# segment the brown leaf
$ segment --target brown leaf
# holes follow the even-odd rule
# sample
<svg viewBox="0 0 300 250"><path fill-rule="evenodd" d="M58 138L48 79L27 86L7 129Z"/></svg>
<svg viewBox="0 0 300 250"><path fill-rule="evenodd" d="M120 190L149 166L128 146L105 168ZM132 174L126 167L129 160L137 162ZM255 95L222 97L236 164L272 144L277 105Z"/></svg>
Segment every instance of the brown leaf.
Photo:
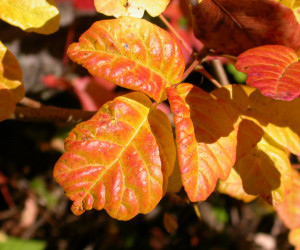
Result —
<svg viewBox="0 0 300 250"><path fill-rule="evenodd" d="M292 11L286 7L274 1L266 0L203 0L198 5L193 8L194 24L195 36L209 48L214 50L218 53L232 54L237 55L250 48L268 44L275 44L284 45L296 49L300 44L300 27Z"/></svg>

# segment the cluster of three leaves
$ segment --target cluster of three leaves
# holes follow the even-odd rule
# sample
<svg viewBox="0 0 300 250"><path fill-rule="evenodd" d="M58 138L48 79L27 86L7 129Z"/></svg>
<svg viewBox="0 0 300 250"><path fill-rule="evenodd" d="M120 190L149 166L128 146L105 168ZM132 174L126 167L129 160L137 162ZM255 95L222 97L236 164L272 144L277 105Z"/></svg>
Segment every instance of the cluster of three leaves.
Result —
<svg viewBox="0 0 300 250"><path fill-rule="evenodd" d="M225 180L236 160L238 135L247 134L240 129L241 114L233 108L225 112L221 104L208 94L191 85L180 84L176 89L170 86L180 81L184 67L184 61L176 43L165 31L144 20L134 18L125 17L114 20L97 22L81 36L79 42L70 46L68 54L75 61L87 68L91 74L102 77L124 87L143 92L158 102L165 99L166 91L174 114L178 157L183 184L190 199L194 201L205 200L214 189L218 178ZM151 211L159 201L166 190L167 181L174 168L176 153L170 123L162 113L151 106L149 98L140 93L117 98L103 107L94 118L77 126L66 140L66 152L55 166L54 175L57 181L64 187L66 194L73 202L73 213L79 214L90 208L105 209L113 218L128 220L140 212L145 213ZM255 195L261 194L271 201L279 192L271 193L275 186L264 180L265 184L258 190L254 191ZM258 132L251 143L244 143L244 154L239 154L240 159L259 142L264 132ZM280 191L284 190L281 198L285 196L287 188L280 186ZM281 202L276 197L275 202ZM277 180L280 184L282 179Z"/></svg>

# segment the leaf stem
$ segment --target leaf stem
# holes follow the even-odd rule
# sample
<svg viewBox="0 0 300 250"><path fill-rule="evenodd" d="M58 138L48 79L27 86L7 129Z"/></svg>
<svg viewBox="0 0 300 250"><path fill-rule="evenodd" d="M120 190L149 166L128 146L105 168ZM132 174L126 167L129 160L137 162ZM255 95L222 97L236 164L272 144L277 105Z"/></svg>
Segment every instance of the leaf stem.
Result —
<svg viewBox="0 0 300 250"><path fill-rule="evenodd" d="M159 17L162 21L175 36L182 44L185 48L189 54L192 54L193 50L186 42L182 37L173 27L162 14L160 15L159 16Z"/></svg>
<svg viewBox="0 0 300 250"><path fill-rule="evenodd" d="M187 78L190 73L194 70L199 63L199 60L197 59L195 59L190 65L184 73L182 78L182 82Z"/></svg>
<svg viewBox="0 0 300 250"><path fill-rule="evenodd" d="M217 87L220 88L223 86L214 78L213 77L210 73L206 71L202 65L198 65L195 67L195 71L197 71L204 75L207 78Z"/></svg>
<svg viewBox="0 0 300 250"><path fill-rule="evenodd" d="M41 107L37 108L17 106L15 112L8 118L11 120L27 121L42 122L52 122L50 123L57 122L73 125L87 120L91 118L96 112L74 109L70 109L62 108L51 106L47 106L41 105Z"/></svg>

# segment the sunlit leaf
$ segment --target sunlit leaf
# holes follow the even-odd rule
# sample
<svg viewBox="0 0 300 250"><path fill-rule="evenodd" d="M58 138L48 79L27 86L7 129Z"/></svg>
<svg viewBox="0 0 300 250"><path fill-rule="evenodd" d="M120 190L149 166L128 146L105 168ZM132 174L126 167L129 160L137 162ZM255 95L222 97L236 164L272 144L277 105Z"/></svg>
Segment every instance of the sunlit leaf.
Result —
<svg viewBox="0 0 300 250"><path fill-rule="evenodd" d="M294 229L290 231L289 235L288 239L289 237L289 242L293 245L295 246L295 250L300 250L300 228L296 228L298 229Z"/></svg>
<svg viewBox="0 0 300 250"><path fill-rule="evenodd" d="M284 5L292 10L299 24L300 22L300 0L274 0Z"/></svg>
<svg viewBox="0 0 300 250"><path fill-rule="evenodd" d="M22 71L19 65L17 60L9 50L0 42L0 121L7 119L14 111L17 102L21 100L24 96L25 91L24 90L24 86L22 82Z"/></svg>
<svg viewBox="0 0 300 250"><path fill-rule="evenodd" d="M190 84L180 84L176 89L172 87L167 89L167 93L168 97L174 117L179 166L181 171L183 185L191 201L198 201L205 200L215 188L217 180L221 179L225 180L229 175L231 168L235 162L236 152L236 130L234 129L232 120L224 112L221 105L216 101L207 93L200 89Z"/></svg>
<svg viewBox="0 0 300 250"><path fill-rule="evenodd" d="M175 40L165 31L145 20L131 17L122 17L117 19L100 21L93 24L80 38L78 43L73 43L68 50L68 54L72 60L86 67L92 75L99 76L126 88L140 91L148 95L158 102L167 97L164 92L165 88L180 81L184 70L184 60L181 52Z"/></svg>
<svg viewBox="0 0 300 250"><path fill-rule="evenodd" d="M250 86L258 88L264 95L275 99L291 101L300 95L300 64L299 59L295 51L287 47L278 45L267 45L258 47L248 50L240 55L238 57L236 65L237 69L247 74L247 78L246 83Z"/></svg>
<svg viewBox="0 0 300 250"><path fill-rule="evenodd" d="M255 120L262 128L269 137L277 143L291 152L297 155L300 155L300 99L299 97L294 100L289 102L276 100L263 96L259 91L255 91L250 95L249 100L249 110L244 114L250 117L248 118L254 118Z"/></svg>
<svg viewBox="0 0 300 250"><path fill-rule="evenodd" d="M214 50L218 53L232 54L237 55L251 48L263 45L272 44L279 44L296 49L300 44L300 27L292 11L284 6L274 1L266 0L220 0L216 1L212 0L202 0L197 6L193 7L194 29L196 37L209 48Z"/></svg>
<svg viewBox="0 0 300 250"><path fill-rule="evenodd" d="M292 175L290 178L290 182L292 182L291 192L283 203L277 206L275 206L275 208L280 218L288 228L293 229L299 228L300 226L300 194L299 196L300 190L300 173L295 170L293 170Z"/></svg>
<svg viewBox="0 0 300 250"><path fill-rule="evenodd" d="M236 199L237 199L241 200L245 202L249 202L255 199L257 196L247 194L244 189L242 180L239 174L238 174L234 168L232 168L231 172L227 180L225 181L221 181L221 179L218 183L217 190L222 193L230 196Z"/></svg>
<svg viewBox="0 0 300 250"><path fill-rule="evenodd" d="M49 34L54 32L58 30L60 17L59 12L57 8L54 0L1 0L0 9L0 19L1 19L28 32L34 32L42 34Z"/></svg>
<svg viewBox="0 0 300 250"><path fill-rule="evenodd" d="M79 215L85 211L94 208L99 210L104 208L111 217L121 220L126 220L130 219L139 213L148 213L157 205L163 194L164 179L162 171L168 172L168 166L162 166L166 161L161 155L168 156L169 151L160 152L160 148L165 146L161 131L152 132L152 126L156 131L160 126L151 122L161 115L160 113L153 113L151 100L141 93L132 93L118 98L104 105L93 118L76 126L67 137L65 143L66 151L56 164L54 170L54 176L57 181L64 189L67 196L73 201L72 210L74 214ZM162 125L169 135L166 125ZM155 118L148 119L152 114Z"/></svg>
<svg viewBox="0 0 300 250"><path fill-rule="evenodd" d="M271 204L276 205L282 203L286 198L290 191L291 187L292 170L289 159L286 153L282 150L273 145L263 138L251 151L234 166L235 169L242 179L244 191L251 195L260 195Z"/></svg>
<svg viewBox="0 0 300 250"><path fill-rule="evenodd" d="M170 0L151 0L153 1L145 0L117 0L119 1L113 0L93 0L97 11L106 15L109 15L117 17L124 16L129 16L141 18L144 14L145 9L152 17L160 15L164 11L168 4L169 4Z"/></svg>

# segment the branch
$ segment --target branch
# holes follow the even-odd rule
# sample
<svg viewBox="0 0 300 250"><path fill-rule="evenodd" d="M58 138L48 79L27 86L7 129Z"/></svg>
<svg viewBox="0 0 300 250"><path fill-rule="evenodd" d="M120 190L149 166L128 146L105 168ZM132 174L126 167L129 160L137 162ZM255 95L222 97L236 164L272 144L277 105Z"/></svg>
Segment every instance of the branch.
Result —
<svg viewBox="0 0 300 250"><path fill-rule="evenodd" d="M209 79L216 87L221 88L222 86L217 80L213 78L213 76L206 71L202 65L198 65L194 68L196 69L194 70L199 72Z"/></svg>
<svg viewBox="0 0 300 250"><path fill-rule="evenodd" d="M91 118L96 112L79 110L77 109L70 109L62 108L51 106L43 106L42 104L40 108L33 108L17 106L15 112L8 118L11 120L27 121L42 122L59 122L72 125L85 121Z"/></svg>
<svg viewBox="0 0 300 250"><path fill-rule="evenodd" d="M159 16L162 21L175 36L182 44L185 48L189 54L192 54L193 50L185 41L181 36L172 26L165 18L163 15L159 15Z"/></svg>

